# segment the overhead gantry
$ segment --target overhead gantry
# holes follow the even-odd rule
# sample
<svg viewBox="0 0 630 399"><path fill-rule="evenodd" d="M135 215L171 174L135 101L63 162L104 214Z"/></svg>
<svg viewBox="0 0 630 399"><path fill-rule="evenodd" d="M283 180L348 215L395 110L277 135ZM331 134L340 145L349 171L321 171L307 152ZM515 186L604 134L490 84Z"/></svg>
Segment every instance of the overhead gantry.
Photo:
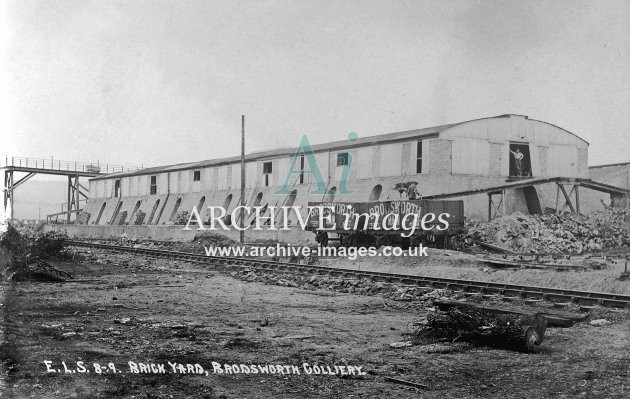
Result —
<svg viewBox="0 0 630 399"><path fill-rule="evenodd" d="M7 212L6 217L13 221L14 199L14 193L16 189L37 174L67 176L67 203L62 204L62 211L56 215L62 215L66 217L66 222L70 222L72 215L82 211L81 202L88 200L89 189L80 182L80 177L89 178L110 173L124 172L141 169L141 167L127 167L120 165L102 164L98 162L91 163L57 160L53 158L11 157L6 157L4 164L0 164L0 170L4 170L4 208ZM16 173L24 173L19 178Z"/></svg>

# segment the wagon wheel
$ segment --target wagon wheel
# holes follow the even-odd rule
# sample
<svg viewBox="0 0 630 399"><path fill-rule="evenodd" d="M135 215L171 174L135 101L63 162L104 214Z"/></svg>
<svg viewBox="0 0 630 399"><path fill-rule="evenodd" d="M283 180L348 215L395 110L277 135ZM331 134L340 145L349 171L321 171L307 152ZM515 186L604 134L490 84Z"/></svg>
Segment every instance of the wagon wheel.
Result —
<svg viewBox="0 0 630 399"><path fill-rule="evenodd" d="M542 340L540 336L538 331L533 327L528 327L524 333L525 349L531 353L536 351Z"/></svg>
<svg viewBox="0 0 630 399"><path fill-rule="evenodd" d="M324 232L318 234L317 240L319 243L321 247L327 247L329 240L328 233Z"/></svg>

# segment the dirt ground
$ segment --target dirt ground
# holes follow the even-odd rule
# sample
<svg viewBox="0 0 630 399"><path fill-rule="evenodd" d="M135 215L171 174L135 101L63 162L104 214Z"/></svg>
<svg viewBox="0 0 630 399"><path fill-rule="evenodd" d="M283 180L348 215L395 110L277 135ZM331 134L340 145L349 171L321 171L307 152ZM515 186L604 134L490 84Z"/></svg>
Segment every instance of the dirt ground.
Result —
<svg viewBox="0 0 630 399"><path fill-rule="evenodd" d="M393 348L388 344L408 340L414 322L424 318L429 311L424 302L399 302L377 296L361 296L325 290L314 291L242 281L206 266L89 251L86 262L55 264L74 275L76 281L65 283L22 283L2 286L4 379L1 383L2 398L315 398L403 398L414 397L437 398L522 398L526 397L589 398L629 397L630 389L630 316L627 311L596 310L593 318L607 318L612 324L596 328L585 322L568 329L549 329L539 353L526 354L456 342ZM214 374L212 364L279 365L296 366L301 374ZM365 375L344 376L307 374L304 365L361 367ZM164 365L166 373L132 374L128 362ZM386 376L424 384L420 389L385 381ZM182 363L185 373L172 373L169 363ZM187 364L203 366L203 374L190 373ZM102 373L97 373L94 363L100 365ZM84 362L86 373L76 362ZM62 361L70 371L66 374Z"/></svg>
<svg viewBox="0 0 630 399"><path fill-rule="evenodd" d="M623 281L619 279L628 261L624 259L594 260L603 267L599 269L583 269L559 271L553 268L549 270L526 268L497 268L485 263L477 256L456 251L428 248L428 256L418 257L383 257L375 258L365 257L354 260L346 259L333 260L325 259L321 260L322 265L326 266L404 274L463 279L559 288L599 292L606 292L620 294L630 294L630 280ZM572 262L578 264L584 261L574 258L570 261L561 261L565 263Z"/></svg>

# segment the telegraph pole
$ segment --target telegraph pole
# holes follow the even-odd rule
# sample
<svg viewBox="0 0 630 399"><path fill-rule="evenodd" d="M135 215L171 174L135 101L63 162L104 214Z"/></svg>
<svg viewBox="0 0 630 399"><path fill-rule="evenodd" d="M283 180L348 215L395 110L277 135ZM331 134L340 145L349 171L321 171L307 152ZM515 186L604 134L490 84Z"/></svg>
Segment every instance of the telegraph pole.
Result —
<svg viewBox="0 0 630 399"><path fill-rule="evenodd" d="M241 138L241 199L240 203L241 205L240 214L240 218L241 228L245 227L245 211L243 207L245 206L245 115L242 115ZM244 243L244 230L240 230L239 232L240 240L240 244Z"/></svg>

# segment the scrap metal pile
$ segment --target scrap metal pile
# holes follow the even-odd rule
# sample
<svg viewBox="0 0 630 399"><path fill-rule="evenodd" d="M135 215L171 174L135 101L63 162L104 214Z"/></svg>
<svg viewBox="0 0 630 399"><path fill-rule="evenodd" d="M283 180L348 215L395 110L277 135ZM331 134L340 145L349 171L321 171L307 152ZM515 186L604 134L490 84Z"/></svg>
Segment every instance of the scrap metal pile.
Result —
<svg viewBox="0 0 630 399"><path fill-rule="evenodd" d="M516 252L529 253L582 253L630 246L630 209L609 209L585 215L570 213L562 215L551 214L545 215L526 215L519 212L514 214L496 218L490 221L468 220L467 225L468 232L465 237L466 243L482 242L503 247Z"/></svg>

